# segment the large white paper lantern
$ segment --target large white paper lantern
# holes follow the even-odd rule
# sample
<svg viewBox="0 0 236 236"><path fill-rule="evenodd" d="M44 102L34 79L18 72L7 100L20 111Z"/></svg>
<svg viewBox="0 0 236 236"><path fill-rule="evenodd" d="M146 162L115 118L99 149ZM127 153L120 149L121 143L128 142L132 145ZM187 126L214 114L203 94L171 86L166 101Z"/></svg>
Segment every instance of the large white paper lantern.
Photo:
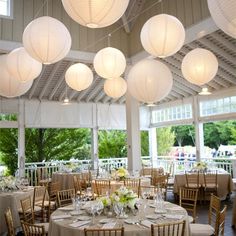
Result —
<svg viewBox="0 0 236 236"><path fill-rule="evenodd" d="M147 52L154 56L162 58L170 56L176 53L182 46L184 42L185 38L185 31L183 26L181 22L175 17L170 15L165 14L161 14L152 17L146 22L142 28L140 36L142 45Z"/></svg>
<svg viewBox="0 0 236 236"><path fill-rule="evenodd" d="M236 0L208 0L208 7L211 15L214 21L219 28L227 34L234 38L236 38Z"/></svg>
<svg viewBox="0 0 236 236"><path fill-rule="evenodd" d="M202 85L208 82L213 79L217 72L218 68L218 62L216 57L213 53L208 50L200 48L197 48L187 53L183 59L181 67L182 73L185 79L189 81L191 83L198 85Z"/></svg>
<svg viewBox="0 0 236 236"><path fill-rule="evenodd" d="M39 76L41 72L42 68L42 64L30 56L29 55L23 47L21 47L14 50L8 54L7 59L7 65L9 73L16 79L17 79L21 82L26 82L30 80L32 80Z"/></svg>
<svg viewBox="0 0 236 236"><path fill-rule="evenodd" d="M118 78L114 78L109 80L106 80L104 84L104 92L110 97L114 98L118 98L122 96L126 93L127 88L127 84L125 80L123 78L119 77Z"/></svg>
<svg viewBox="0 0 236 236"><path fill-rule="evenodd" d="M80 91L88 88L91 84L93 80L93 73L90 68L86 65L82 63L77 63L71 66L70 66L66 72L65 77L66 82L68 85L70 87L75 90Z"/></svg>
<svg viewBox="0 0 236 236"><path fill-rule="evenodd" d="M22 95L28 91L31 87L33 82L32 80L27 82L23 83L16 79L12 76L9 73L7 67L7 62L6 64L7 56L5 55L1 55L3 56L0 56L0 94L2 96L11 98L12 97L16 97Z"/></svg>
<svg viewBox="0 0 236 236"><path fill-rule="evenodd" d="M173 80L171 72L167 66L161 62L151 59L147 59L140 61L133 66L128 74L128 78L127 82L129 91L131 95L139 101L147 103L154 103L162 99L167 96L171 89L172 88Z"/></svg>
<svg viewBox="0 0 236 236"><path fill-rule="evenodd" d="M56 19L48 16L44 16L34 20L28 24L23 33L23 44L27 52L35 59L44 64L51 64L61 60L67 55L71 47L71 37L69 32L65 25Z"/></svg>
<svg viewBox="0 0 236 236"><path fill-rule="evenodd" d="M109 79L116 78L120 77L125 70L126 65L126 61L125 57L121 51L115 48L111 47L107 47L102 49L95 55L94 62L94 68L98 75L104 78Z"/></svg>
<svg viewBox="0 0 236 236"><path fill-rule="evenodd" d="M62 0L63 5L66 11L71 18L80 24L91 28L100 28L108 26L112 24L118 20L124 13L128 5L129 1L130 0Z"/></svg>

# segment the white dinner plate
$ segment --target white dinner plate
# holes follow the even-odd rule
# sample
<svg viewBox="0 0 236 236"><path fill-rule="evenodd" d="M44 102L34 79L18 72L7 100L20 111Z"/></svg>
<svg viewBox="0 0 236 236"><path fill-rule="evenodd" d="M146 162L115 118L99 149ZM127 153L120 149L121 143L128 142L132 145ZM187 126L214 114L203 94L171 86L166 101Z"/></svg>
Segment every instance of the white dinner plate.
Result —
<svg viewBox="0 0 236 236"><path fill-rule="evenodd" d="M133 219L125 219L124 222L128 224L136 224L134 223L138 222Z"/></svg>
<svg viewBox="0 0 236 236"><path fill-rule="evenodd" d="M91 217L87 216L80 216L76 218L81 221L86 221L91 220Z"/></svg>
<svg viewBox="0 0 236 236"><path fill-rule="evenodd" d="M155 209L155 213L160 214L166 213L168 211L165 209Z"/></svg>
<svg viewBox="0 0 236 236"><path fill-rule="evenodd" d="M104 218L106 219L102 219L98 222L102 224L110 223L112 220L113 219L108 219Z"/></svg>
<svg viewBox="0 0 236 236"><path fill-rule="evenodd" d="M146 215L146 217L147 219L156 220L162 216L155 214L149 214L151 215Z"/></svg>
<svg viewBox="0 0 236 236"><path fill-rule="evenodd" d="M65 211L73 211L74 209L74 207L61 207L57 209L60 209L58 210Z"/></svg>
<svg viewBox="0 0 236 236"><path fill-rule="evenodd" d="M73 216L77 216L80 215L84 213L84 211L72 211L69 213Z"/></svg>

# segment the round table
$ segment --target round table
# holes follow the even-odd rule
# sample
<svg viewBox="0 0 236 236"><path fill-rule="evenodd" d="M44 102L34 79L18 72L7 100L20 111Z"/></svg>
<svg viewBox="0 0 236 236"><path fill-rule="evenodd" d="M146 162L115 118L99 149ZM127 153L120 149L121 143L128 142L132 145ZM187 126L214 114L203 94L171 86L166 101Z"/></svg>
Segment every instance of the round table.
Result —
<svg viewBox="0 0 236 236"><path fill-rule="evenodd" d="M50 220L49 231L49 236L63 236L67 235L74 236L80 236L84 235L84 228L93 227L88 224L80 227L73 227L69 225L73 223L80 216L70 216L70 211L64 211L58 208L51 216ZM187 213L185 209L177 205L167 202L164 203L166 211L167 210L166 214L158 214L154 213L155 208L153 208L153 201L149 200L146 209L145 216L142 215L146 221L145 217L151 215L155 214L160 216L154 223L164 223L177 221L182 220L186 220L186 226L184 236L190 236L189 229L189 225ZM150 235L150 227L147 227L130 224L127 224L125 219L116 219L114 216L109 219L114 222L117 222L116 227L123 225L125 229L125 236L141 236ZM102 224L98 223L103 219L108 219L107 217L103 215L97 216L95 218L96 227L102 227ZM141 217L138 215L134 216L131 212L127 218L136 220ZM179 216L180 218L173 219L173 216ZM88 216L85 211L82 216ZM57 217L57 219L54 218Z"/></svg>
<svg viewBox="0 0 236 236"><path fill-rule="evenodd" d="M0 234L7 231L7 228L4 215L5 212L8 207L11 209L13 218L14 226L16 228L21 226L18 210L21 209L20 200L24 199L29 196L31 196L33 199L33 187L29 187L23 191L17 190L19 191L4 192L0 192Z"/></svg>

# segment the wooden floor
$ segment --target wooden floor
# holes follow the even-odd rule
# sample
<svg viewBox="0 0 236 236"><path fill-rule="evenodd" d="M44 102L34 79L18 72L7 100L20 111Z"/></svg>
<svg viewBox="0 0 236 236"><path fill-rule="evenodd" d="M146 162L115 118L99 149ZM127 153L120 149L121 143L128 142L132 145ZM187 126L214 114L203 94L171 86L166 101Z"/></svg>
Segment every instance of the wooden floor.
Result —
<svg viewBox="0 0 236 236"><path fill-rule="evenodd" d="M225 236L236 236L236 229L231 227L232 221L233 202L236 197L236 193L235 191L232 195L231 193L230 199L221 202L222 207L225 205L227 205L227 213L225 225ZM198 204L197 209L197 219L196 223L207 223L208 221L208 215L209 203L204 203L206 204L201 204L203 205ZM174 202L174 197L170 194L168 194L168 200L172 202ZM176 204L178 204L177 202Z"/></svg>

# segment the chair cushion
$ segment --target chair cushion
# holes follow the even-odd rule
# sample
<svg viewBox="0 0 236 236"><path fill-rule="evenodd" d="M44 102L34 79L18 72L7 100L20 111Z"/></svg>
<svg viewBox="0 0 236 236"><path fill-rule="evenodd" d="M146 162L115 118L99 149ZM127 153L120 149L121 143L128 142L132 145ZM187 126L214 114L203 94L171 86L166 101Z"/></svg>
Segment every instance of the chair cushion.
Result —
<svg viewBox="0 0 236 236"><path fill-rule="evenodd" d="M46 234L47 232L48 234L49 227L49 223L37 223L34 225L43 226L44 226Z"/></svg>
<svg viewBox="0 0 236 236"><path fill-rule="evenodd" d="M211 225L207 224L190 224L190 230L191 234L189 235L194 236L210 236L214 234L214 229Z"/></svg>
<svg viewBox="0 0 236 236"><path fill-rule="evenodd" d="M201 187L198 185L193 183L189 183L188 186L186 183L185 187L188 188L194 188L195 189Z"/></svg>

